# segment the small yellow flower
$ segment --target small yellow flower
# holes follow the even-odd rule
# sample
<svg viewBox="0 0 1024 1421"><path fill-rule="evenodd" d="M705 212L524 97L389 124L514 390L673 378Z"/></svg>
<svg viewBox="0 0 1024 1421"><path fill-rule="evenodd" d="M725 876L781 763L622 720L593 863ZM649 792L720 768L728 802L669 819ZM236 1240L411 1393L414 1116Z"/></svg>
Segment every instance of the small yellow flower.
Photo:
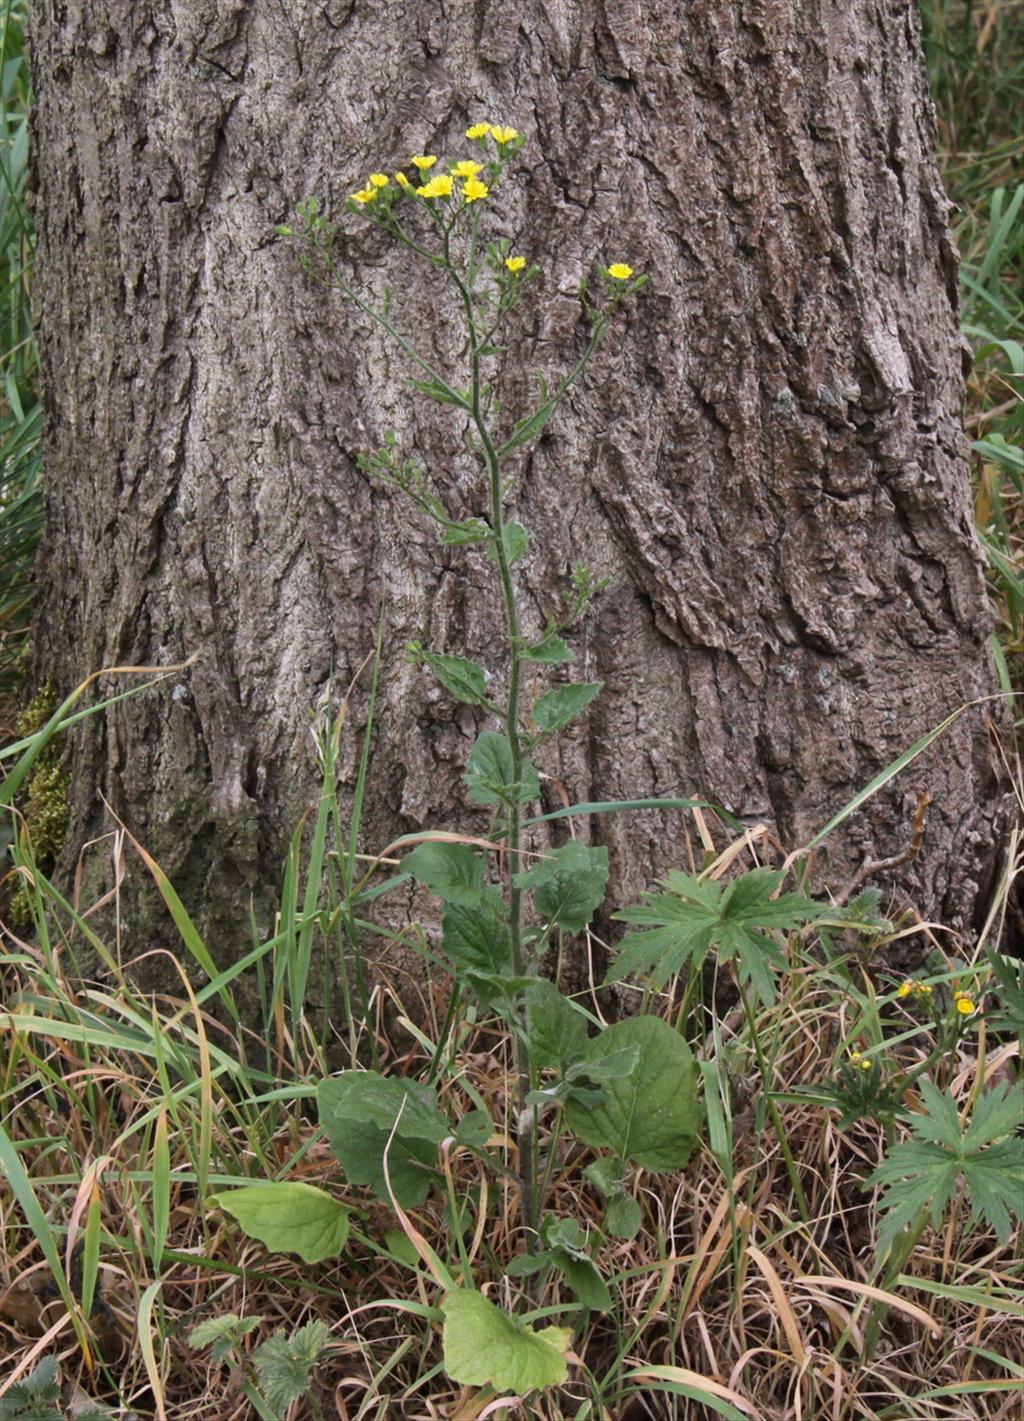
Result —
<svg viewBox="0 0 1024 1421"><path fill-rule="evenodd" d="M420 197L431 199L439 197L448 197L452 192L454 185L454 179L446 175L439 175L418 189Z"/></svg>
<svg viewBox="0 0 1024 1421"><path fill-rule="evenodd" d="M427 171L436 164L438 158L434 155L412 155L411 162L421 171Z"/></svg>
<svg viewBox="0 0 1024 1421"><path fill-rule="evenodd" d="M468 139L477 140L484 138L491 132L491 125L487 122L480 122L467 129L465 135Z"/></svg>
<svg viewBox="0 0 1024 1421"><path fill-rule="evenodd" d="M907 998L915 989L915 984L911 981L906 979L900 986L897 992L898 998Z"/></svg>
<svg viewBox="0 0 1024 1421"><path fill-rule="evenodd" d="M484 198L488 195L489 189L487 185L481 182L476 177L470 177L464 185L462 191L467 203Z"/></svg>
<svg viewBox="0 0 1024 1421"><path fill-rule="evenodd" d="M863 1071L870 1071L872 1068L871 1062L867 1059L863 1057L861 1052L855 1050L850 1052L850 1064Z"/></svg>
<svg viewBox="0 0 1024 1421"><path fill-rule="evenodd" d="M474 177L482 171L483 165L479 163L469 160L464 160L459 162L451 167L451 172L460 178L469 179Z"/></svg>
<svg viewBox="0 0 1024 1421"><path fill-rule="evenodd" d="M626 264L622 263L616 263L609 265L606 269L607 275L616 280L624 281L629 279L633 274L633 268Z"/></svg>
<svg viewBox="0 0 1024 1421"><path fill-rule="evenodd" d="M918 995L925 997L932 995L933 989L931 985L919 981L916 985L915 989Z"/></svg>
<svg viewBox="0 0 1024 1421"><path fill-rule="evenodd" d="M351 199L362 205L366 205L376 200L378 194L376 189L372 188L368 188L351 194Z"/></svg>
<svg viewBox="0 0 1024 1421"><path fill-rule="evenodd" d="M509 272L516 273L522 270L526 264L526 259L522 256L512 256L505 259L505 265Z"/></svg>
<svg viewBox="0 0 1024 1421"><path fill-rule="evenodd" d="M961 1015L965 1016L973 1014L976 1010L976 1005L966 994L958 993L955 996L955 1001L956 1011Z"/></svg>
<svg viewBox="0 0 1024 1421"><path fill-rule="evenodd" d="M389 186L389 179L386 174L378 172L370 174L368 185L374 188L381 189Z"/></svg>
<svg viewBox="0 0 1024 1421"><path fill-rule="evenodd" d="M519 136L518 131L511 127L499 127L492 126L490 129L491 136L499 146L504 146L510 143Z"/></svg>
<svg viewBox="0 0 1024 1421"><path fill-rule="evenodd" d="M395 182L404 190L411 190L413 185L403 172L397 172L395 175Z"/></svg>

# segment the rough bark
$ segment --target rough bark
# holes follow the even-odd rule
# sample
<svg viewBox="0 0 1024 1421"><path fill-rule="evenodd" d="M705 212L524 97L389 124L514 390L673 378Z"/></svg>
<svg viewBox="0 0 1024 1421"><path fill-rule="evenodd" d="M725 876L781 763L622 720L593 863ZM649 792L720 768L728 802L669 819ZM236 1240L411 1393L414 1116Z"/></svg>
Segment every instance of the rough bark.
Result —
<svg viewBox="0 0 1024 1421"><path fill-rule="evenodd" d="M517 183L494 224L545 270L537 304L514 329L500 375L511 416L528 398L527 370L565 371L586 335L574 291L596 261L627 260L653 280L520 470L514 506L534 539L522 572L533 631L579 558L611 578L611 587L574 639L576 677L607 682L590 716L542 765L577 800L704 793L796 847L918 736L960 705L991 691L986 600L970 511L956 284L914 5L907 0L558 0L518 4L345 0L46 0L33 10L38 311L46 382L48 518L37 663L66 686L104 664L198 661L180 681L121 705L76 737L73 852L108 824L100 792L168 871L221 950L248 939L247 901L267 912L287 835L316 790L308 718L331 680L342 688L372 646L382 599L388 626L364 842L372 848L419 826L470 826L460 774L479 722L402 657L407 639L491 661L500 616L495 587L474 551L440 549L434 529L358 471L355 458L393 428L430 469L456 514L484 512L484 479L445 409L424 408L388 339L341 299L314 288L272 231L311 192L336 209L372 168L395 169L417 150L465 157L464 127L486 117L528 133ZM844 827L818 861L819 879L841 886L866 856L885 858L906 848L921 793L932 795L920 856L883 878L926 914L966 924L993 870L1000 806L983 711L975 711ZM462 358L443 292L374 231L348 219L347 267L374 292L397 291L396 310L447 365ZM582 825L612 849L614 898L624 902L685 856L679 818L649 814ZM344 770L351 788L365 699L355 698Z"/></svg>

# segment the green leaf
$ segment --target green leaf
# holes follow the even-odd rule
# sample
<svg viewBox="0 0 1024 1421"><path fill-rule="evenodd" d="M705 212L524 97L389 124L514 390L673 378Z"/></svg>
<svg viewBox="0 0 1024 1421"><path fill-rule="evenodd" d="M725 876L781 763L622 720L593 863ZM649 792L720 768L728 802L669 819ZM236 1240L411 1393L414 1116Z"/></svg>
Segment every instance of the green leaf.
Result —
<svg viewBox="0 0 1024 1421"><path fill-rule="evenodd" d="M484 864L481 858L469 845L430 841L419 844L403 861L402 868L447 903L474 905L479 903L483 887Z"/></svg>
<svg viewBox="0 0 1024 1421"><path fill-rule="evenodd" d="M520 885L532 889L536 912L548 923L555 924L569 932L582 932L603 900L609 870L607 848L586 846L573 839L559 848L547 851L544 858L522 878Z"/></svg>
<svg viewBox="0 0 1024 1421"><path fill-rule="evenodd" d="M542 1236L547 1247L546 1253L554 1267L563 1275L582 1306L595 1311L610 1311L613 1305L611 1294L590 1254L587 1236L576 1219L548 1219L542 1227Z"/></svg>
<svg viewBox="0 0 1024 1421"><path fill-rule="evenodd" d="M485 1110L475 1110L468 1113L459 1120L455 1133L459 1142L471 1148L478 1149L485 1148L495 1129L492 1119Z"/></svg>
<svg viewBox="0 0 1024 1421"><path fill-rule="evenodd" d="M218 1193L210 1198L210 1203L231 1215L248 1235L260 1241L273 1252L294 1252L310 1264L336 1257L343 1251L348 1237L350 1210L318 1187L295 1181L268 1181Z"/></svg>
<svg viewBox="0 0 1024 1421"><path fill-rule="evenodd" d="M291 1336L279 1329L252 1354L259 1373L262 1391L268 1404L282 1418L289 1407L307 1393L312 1384L314 1368L328 1341L328 1328L321 1320L314 1320L301 1327Z"/></svg>
<svg viewBox="0 0 1024 1421"><path fill-rule="evenodd" d="M528 760L523 759L520 783L515 784L511 747L508 738L493 731L484 731L479 736L470 755L465 776L470 798L477 803L498 803L509 805L517 802L526 803L539 797L540 787L536 770Z"/></svg>
<svg viewBox="0 0 1024 1421"><path fill-rule="evenodd" d="M502 532L506 556L510 565L517 563L525 553L529 539L526 531L518 521L513 520L503 524ZM490 560L497 563L498 559L497 548L492 545L487 555Z"/></svg>
<svg viewBox="0 0 1024 1421"><path fill-rule="evenodd" d="M532 718L541 733L550 733L562 729L580 714L597 696L603 687L603 682L593 683L575 683L555 688L539 698L533 707Z"/></svg>
<svg viewBox="0 0 1024 1421"><path fill-rule="evenodd" d="M479 1292L461 1289L450 1292L445 1298L443 1340L445 1370L453 1380L463 1385L478 1386L490 1385L498 1392L512 1391L520 1395L563 1383L569 1375L565 1355L573 1338L571 1329L550 1326L537 1331L504 1312Z"/></svg>
<svg viewBox="0 0 1024 1421"><path fill-rule="evenodd" d="M1012 1230L1012 1218L1024 1216L1024 1138L1017 1134L1024 1111L1024 1081L1011 1087L1002 1082L979 1098L967 1128L962 1125L954 1098L926 1079L920 1083L925 1112L911 1117L908 1123L915 1137L894 1147L866 1182L866 1187L887 1186L879 1205L884 1214L879 1229L879 1251L887 1254L904 1229L916 1227L925 1211L937 1228L948 1205L962 1191L972 1223L992 1226L1001 1245L1006 1243Z"/></svg>
<svg viewBox="0 0 1024 1421"><path fill-rule="evenodd" d="M211 1347L211 1359L218 1366L231 1359L233 1353L240 1349L240 1345L245 1336L258 1328L263 1320L262 1316L248 1316L243 1319L231 1313L209 1319L192 1329L188 1337L189 1345L196 1349Z"/></svg>
<svg viewBox="0 0 1024 1421"><path fill-rule="evenodd" d="M521 660L546 664L556 664L567 663L573 660L573 654L561 636L549 632L540 642L527 646L520 651Z"/></svg>
<svg viewBox="0 0 1024 1421"><path fill-rule="evenodd" d="M619 920L652 927L649 931L627 934L620 945L620 955L605 980L609 984L630 975L647 976L658 991L689 962L697 970L712 947L722 961L736 959L740 981L751 982L766 1006L775 1000L774 974L787 966L778 941L766 934L794 929L830 912L829 908L795 892L772 898L783 880L784 872L761 868L749 871L726 886L673 871L662 882L668 892L645 895L645 903L615 915Z"/></svg>
<svg viewBox="0 0 1024 1421"><path fill-rule="evenodd" d="M636 1237L640 1231L643 1219L641 1207L637 1200L623 1190L609 1199L606 1208L604 1220L605 1231L611 1236L628 1241Z"/></svg>
<svg viewBox="0 0 1024 1421"><path fill-rule="evenodd" d="M588 1042L585 1059L594 1060L627 1047L639 1048L638 1066L626 1077L610 1079L605 1085L603 1101L590 1107L571 1097L566 1106L567 1121L586 1143L609 1151L657 1172L680 1168L690 1156L703 1117L696 1090L697 1068L691 1050L682 1037L658 1017L640 1016L613 1024Z"/></svg>
<svg viewBox="0 0 1024 1421"><path fill-rule="evenodd" d="M467 658L422 652L419 657L433 671L437 678L458 700L471 705L485 705L487 701L486 690L488 674L482 667Z"/></svg>
<svg viewBox="0 0 1024 1421"><path fill-rule="evenodd" d="M441 403L452 405L468 410L471 406L466 393L457 391L437 379L426 381L410 380L411 385L422 393Z"/></svg>
<svg viewBox="0 0 1024 1421"><path fill-rule="evenodd" d="M349 1071L321 1082L317 1089L320 1119L333 1151L351 1182L367 1186L382 1201L391 1202L384 1173L384 1154L388 1149L388 1170L395 1197L402 1208L422 1205L428 1194L440 1142L451 1132L447 1118L437 1110L434 1090L419 1083L382 1076L372 1071Z"/></svg>
<svg viewBox="0 0 1024 1421"><path fill-rule="evenodd" d="M444 913L442 950L457 969L469 969L500 975L511 967L511 950L507 911L500 892L494 887L489 886L478 891L476 901L449 902Z"/></svg>
<svg viewBox="0 0 1024 1421"><path fill-rule="evenodd" d="M460 522L446 528L441 539L442 544L448 546L458 546L491 541L493 537L490 526L481 519L471 518Z"/></svg>
<svg viewBox="0 0 1024 1421"><path fill-rule="evenodd" d="M554 984L539 977L524 993L531 1060L537 1069L556 1067L563 1069L581 1058L586 1048L587 1032L585 1018L574 1009Z"/></svg>

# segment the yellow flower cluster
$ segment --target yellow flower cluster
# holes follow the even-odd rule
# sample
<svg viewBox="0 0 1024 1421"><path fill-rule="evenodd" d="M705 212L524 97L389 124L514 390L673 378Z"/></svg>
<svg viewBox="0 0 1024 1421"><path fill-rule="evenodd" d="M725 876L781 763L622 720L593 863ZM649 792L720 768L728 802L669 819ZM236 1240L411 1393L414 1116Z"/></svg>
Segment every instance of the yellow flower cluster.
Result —
<svg viewBox="0 0 1024 1421"><path fill-rule="evenodd" d="M897 991L897 997L903 999L910 997L911 995L926 998L932 995L932 987L924 982L908 978L902 983Z"/></svg>
<svg viewBox="0 0 1024 1421"><path fill-rule="evenodd" d="M861 1052L855 1050L850 1052L850 1064L862 1071L869 1071L873 1068L871 1061L863 1056Z"/></svg>
<svg viewBox="0 0 1024 1421"><path fill-rule="evenodd" d="M423 198L430 199L450 196L454 186L454 178L447 175L439 175L417 189L418 195Z"/></svg>
<svg viewBox="0 0 1024 1421"><path fill-rule="evenodd" d="M466 130L466 137L472 140L481 140L489 136L501 147L506 146L520 136L517 129L506 126L496 126L486 122L479 122Z"/></svg>

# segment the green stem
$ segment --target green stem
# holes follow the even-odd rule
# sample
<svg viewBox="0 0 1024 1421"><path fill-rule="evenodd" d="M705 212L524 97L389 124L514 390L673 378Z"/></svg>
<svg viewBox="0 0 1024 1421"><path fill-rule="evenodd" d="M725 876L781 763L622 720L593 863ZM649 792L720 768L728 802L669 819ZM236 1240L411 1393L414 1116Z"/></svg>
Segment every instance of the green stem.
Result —
<svg viewBox="0 0 1024 1421"><path fill-rule="evenodd" d="M803 1223L808 1224L810 1220L810 1213L793 1155L790 1149L776 1102L771 1098L771 1069L762 1048L753 1011L748 994L737 974L737 984L754 1049L757 1057L767 1105L786 1166Z"/></svg>

